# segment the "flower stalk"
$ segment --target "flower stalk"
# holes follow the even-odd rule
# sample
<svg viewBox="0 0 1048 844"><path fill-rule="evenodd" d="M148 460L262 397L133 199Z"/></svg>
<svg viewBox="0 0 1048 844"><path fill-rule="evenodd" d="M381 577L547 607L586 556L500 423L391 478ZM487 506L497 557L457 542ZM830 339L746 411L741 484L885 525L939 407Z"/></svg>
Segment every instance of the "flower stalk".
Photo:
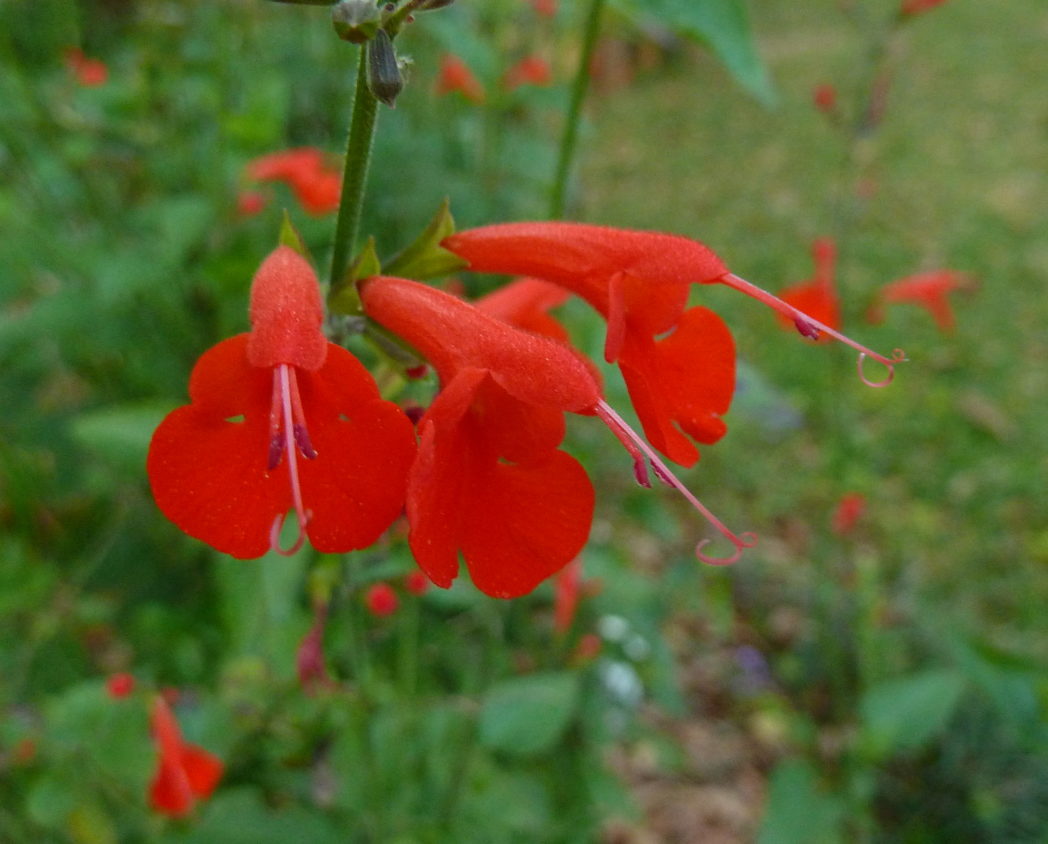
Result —
<svg viewBox="0 0 1048 844"><path fill-rule="evenodd" d="M334 286L341 278L347 267L359 233L366 184L373 146L377 119L378 100L369 89L367 82L368 63L366 45L362 45L359 50L359 57L354 100L347 142L341 193L333 245L329 278L329 287Z"/></svg>

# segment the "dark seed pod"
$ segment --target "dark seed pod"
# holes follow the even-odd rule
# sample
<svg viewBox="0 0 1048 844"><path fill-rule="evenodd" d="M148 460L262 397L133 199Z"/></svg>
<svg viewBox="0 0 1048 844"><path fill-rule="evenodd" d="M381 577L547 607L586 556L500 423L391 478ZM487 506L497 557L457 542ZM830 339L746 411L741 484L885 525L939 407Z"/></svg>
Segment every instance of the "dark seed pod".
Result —
<svg viewBox="0 0 1048 844"><path fill-rule="evenodd" d="M367 45L368 55L368 88L376 98L390 107L394 107L396 98L403 88L404 84L393 45L389 35L381 28Z"/></svg>

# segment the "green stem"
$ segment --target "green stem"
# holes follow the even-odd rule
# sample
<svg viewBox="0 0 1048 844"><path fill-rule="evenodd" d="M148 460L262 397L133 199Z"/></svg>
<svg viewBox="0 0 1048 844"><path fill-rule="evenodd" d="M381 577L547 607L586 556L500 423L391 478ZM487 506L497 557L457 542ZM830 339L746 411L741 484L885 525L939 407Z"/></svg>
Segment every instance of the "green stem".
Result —
<svg viewBox="0 0 1048 844"><path fill-rule="evenodd" d="M378 102L367 86L367 50L365 45L360 48L354 101L347 142L340 203L336 225L329 278L329 288L333 289L345 271L358 237L369 165L371 157L375 132Z"/></svg>
<svg viewBox="0 0 1048 844"><path fill-rule="evenodd" d="M570 101L560 145L559 157L551 197L549 216L553 219L558 219L564 214L568 180L577 145L579 124L581 119L581 111L589 83L591 61L599 33L601 16L605 0L591 0L584 36L583 46L572 89Z"/></svg>

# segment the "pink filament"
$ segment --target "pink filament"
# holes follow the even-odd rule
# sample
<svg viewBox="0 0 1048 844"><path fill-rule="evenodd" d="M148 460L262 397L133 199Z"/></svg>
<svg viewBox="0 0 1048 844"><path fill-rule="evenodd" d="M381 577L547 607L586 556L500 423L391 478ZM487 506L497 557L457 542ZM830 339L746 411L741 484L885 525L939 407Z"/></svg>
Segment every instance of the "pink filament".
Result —
<svg viewBox="0 0 1048 844"><path fill-rule="evenodd" d="M274 367L274 399L270 422L271 426L270 469L278 465L281 453L287 454L289 479L293 505L298 525L298 534L292 546L286 549L280 545L280 535L287 514L276 515L270 530L270 545L272 550L284 556L290 556L300 549L306 537L306 530L311 514L305 508L302 496L296 452L300 450L306 459L314 459L316 455L308 436L294 369L285 363Z"/></svg>
<svg viewBox="0 0 1048 844"><path fill-rule="evenodd" d="M805 336L811 338L817 337L820 332L828 335L859 351L858 366L859 377L868 387L885 387L893 381L895 365L906 360L905 352L900 349L894 349L890 358L873 351L826 325L812 318L793 306L761 288L736 275L728 273L716 280L764 303L794 322L800 332ZM864 364L867 358L872 358L887 367L887 376L879 381L868 379L864 371Z"/></svg>
<svg viewBox="0 0 1048 844"><path fill-rule="evenodd" d="M710 539L704 539L695 547L695 555L701 561L711 565L726 565L736 562L741 556L743 549L751 547L757 542L756 534L749 532L737 535L729 529L704 505L694 495L673 473L657 454L603 399L596 404L596 412L634 458L635 466L644 464L642 454L651 463L654 473L660 480L677 490L711 525L735 547L734 554L725 558L716 558L703 553L701 549L709 543ZM635 467L635 474L641 475Z"/></svg>

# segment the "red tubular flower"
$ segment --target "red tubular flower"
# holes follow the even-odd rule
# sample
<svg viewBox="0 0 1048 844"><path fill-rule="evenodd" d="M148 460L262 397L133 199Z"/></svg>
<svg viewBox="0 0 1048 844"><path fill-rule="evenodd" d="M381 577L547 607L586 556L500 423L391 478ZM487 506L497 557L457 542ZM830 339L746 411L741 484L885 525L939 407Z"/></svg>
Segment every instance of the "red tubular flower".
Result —
<svg viewBox="0 0 1048 844"><path fill-rule="evenodd" d="M564 303L570 296L569 291L548 282L538 279L521 278L500 287L472 303L485 313L528 331L565 343L569 342L568 331L547 311Z"/></svg>
<svg viewBox="0 0 1048 844"><path fill-rule="evenodd" d="M860 492L850 492L843 495L839 501L833 515L831 526L834 533L842 536L851 533L856 524L863 514L866 508L866 497Z"/></svg>
<svg viewBox="0 0 1048 844"><path fill-rule="evenodd" d="M839 300L834 285L836 250L834 241L829 238L820 238L813 242L812 251L815 268L814 276L810 280L781 290L779 296L784 302L802 312L808 317L816 320L834 329L839 329L841 325ZM799 324L794 320L779 314L782 325L805 332L808 323ZM818 342L828 341L830 337L816 330L810 338Z"/></svg>
<svg viewBox="0 0 1048 844"><path fill-rule="evenodd" d="M971 286L971 281L967 275L953 270L936 270L907 276L882 287L878 295L877 301L867 315L871 321L878 322L883 320L884 305L905 303L917 305L925 309L931 314L940 330L944 332L951 332L955 326L955 320L948 296L953 291L965 289Z"/></svg>
<svg viewBox="0 0 1048 844"><path fill-rule="evenodd" d="M307 212L318 216L335 211L339 208L342 175L339 170L328 166L326 156L321 150L311 147L303 147L262 156L249 162L246 172L249 178L258 181L277 181L286 183L291 189L296 198Z"/></svg>
<svg viewBox="0 0 1048 844"><path fill-rule="evenodd" d="M737 549L731 558L717 559L695 550L700 560L714 564L733 562L756 539L734 535L686 489L652 449L602 399L598 381L578 352L562 343L524 331L442 291L405 279L374 277L361 283L361 297L368 315L410 343L435 367L443 389L419 422L420 448L408 482L407 511L410 528L409 542L419 565L437 585L448 587L457 573L460 549L477 587L496 597L522 596L573 559L585 544L592 516L593 489L581 465L557 448L564 437L564 411L600 417L632 455L637 481L648 486L648 461L659 479L679 490ZM679 375L686 385L690 376Z"/></svg>
<svg viewBox="0 0 1048 844"><path fill-rule="evenodd" d="M85 87L98 87L106 83L108 79L108 67L100 60L87 57L79 47L69 47L64 52L64 59L67 67L73 74L79 84Z"/></svg>
<svg viewBox="0 0 1048 844"><path fill-rule="evenodd" d="M828 83L823 83L818 85L813 89L812 96L813 103L818 110L824 113L830 114L836 111L837 93L835 86Z"/></svg>
<svg viewBox="0 0 1048 844"><path fill-rule="evenodd" d="M468 66L459 58L452 54L446 54L442 56L434 91L439 95L444 95L456 92L460 93L469 101L478 105L483 103L486 99L484 88Z"/></svg>
<svg viewBox="0 0 1048 844"><path fill-rule="evenodd" d="M904 18L920 14L929 11L946 2L946 0L903 0L900 7L899 12L900 16Z"/></svg>
<svg viewBox="0 0 1048 844"><path fill-rule="evenodd" d="M554 587L555 592L554 603L554 629L559 633L564 634L570 629L574 619L579 600L581 573L581 559L576 559L563 568L556 576Z"/></svg>
<svg viewBox="0 0 1048 844"><path fill-rule="evenodd" d="M600 399L599 389L586 367L565 345L519 330L442 291L405 279L374 277L361 284L362 300L369 316L411 343L436 369L443 388L419 422L420 451L408 479L409 542L419 565L437 585L447 588L458 574L460 550L477 588L495 598L524 595L575 557L587 541L594 504L593 487L579 462L558 449L565 432L564 411L591 412Z"/></svg>
<svg viewBox="0 0 1048 844"><path fill-rule="evenodd" d="M207 799L215 789L222 775L224 766L220 759L198 746L184 742L176 719L164 698L158 695L154 698L150 715L151 727L159 755L156 772L149 788L150 805L157 811L175 817L181 817L189 813L197 801Z"/></svg>
<svg viewBox="0 0 1048 844"><path fill-rule="evenodd" d="M396 612L399 606L399 599L393 588L387 583L382 582L371 585L365 592L364 601L369 612L373 615L379 617L384 617L392 615Z"/></svg>
<svg viewBox="0 0 1048 844"><path fill-rule="evenodd" d="M535 54L531 54L521 59L507 70L503 77L503 85L506 89L511 91L523 85L544 86L550 85L553 80L552 72L548 63L545 59Z"/></svg>
<svg viewBox="0 0 1048 844"><path fill-rule="evenodd" d="M905 358L899 349L890 358L877 354L730 271L705 245L681 236L566 222L523 222L482 227L453 234L441 242L444 247L468 262L472 270L535 276L570 289L594 306L609 321L604 355L609 362L619 361L647 435L663 453L686 466L696 461L697 451L671 423L675 422L699 442L713 442L725 431L719 417L726 410L733 390L734 355L729 333L717 317L704 309L688 309L694 316L684 319L690 284L723 283L764 303L790 319L808 338L824 333L859 350L859 376L872 387L890 383L895 364ZM888 367L888 376L878 383L866 379L862 366L868 356ZM670 371L702 378L683 389L666 374ZM653 339L675 328L676 332L659 340ZM678 403L687 398L686 408Z"/></svg>
<svg viewBox="0 0 1048 844"><path fill-rule="evenodd" d="M111 674L106 680L106 686L108 695L114 699L119 699L127 697L134 691L135 683L135 679L133 675L125 672Z"/></svg>
<svg viewBox="0 0 1048 844"><path fill-rule="evenodd" d="M316 277L308 263L289 247L281 246L263 262L252 284L250 314L253 331L223 341L203 354L194 368L189 387L191 403L169 413L153 435L146 467L158 506L181 530L238 559L262 556L269 549L292 554L307 535L317 550L335 553L370 546L402 511L408 470L415 452L412 422L393 403L382 400L370 374L349 352L326 341L321 330L322 306ZM279 548L279 531L289 508L295 511L299 525L299 536L289 552Z"/></svg>
<svg viewBox="0 0 1048 844"><path fill-rule="evenodd" d="M557 0L530 0L536 14L543 17L547 17L551 18L555 16L557 11Z"/></svg>

